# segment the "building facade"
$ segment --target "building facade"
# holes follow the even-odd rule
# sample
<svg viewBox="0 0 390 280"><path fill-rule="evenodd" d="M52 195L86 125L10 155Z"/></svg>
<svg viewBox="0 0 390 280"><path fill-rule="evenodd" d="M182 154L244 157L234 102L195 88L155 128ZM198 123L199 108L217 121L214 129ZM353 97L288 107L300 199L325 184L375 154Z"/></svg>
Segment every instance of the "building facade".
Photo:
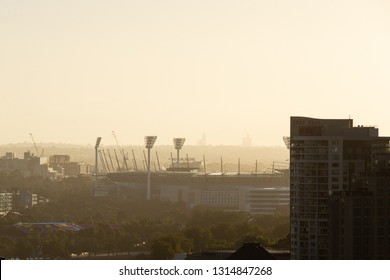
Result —
<svg viewBox="0 0 390 280"><path fill-rule="evenodd" d="M288 214L289 202L289 190L288 186L265 186L261 187L249 186L200 186L163 186L159 187L159 199L163 201L177 202L182 201L186 203L189 208L193 208L197 206L207 206L226 210L245 211L253 214L266 215L273 215L277 213L282 214Z"/></svg>
<svg viewBox="0 0 390 280"><path fill-rule="evenodd" d="M290 207L290 198L289 181L290 177L288 169L281 169L274 173L250 173L246 172L206 173L172 172L158 172L152 173L151 188L151 197L162 201L177 202L184 202L188 208L201 207L208 207L234 211L245 211L256 214L272 215L276 213L288 216ZM116 183L115 185L122 194L129 198L134 199L138 197L144 197L146 173L140 172L129 172L127 173L115 173L107 174L108 178Z"/></svg>
<svg viewBox="0 0 390 280"><path fill-rule="evenodd" d="M0 216L4 215L11 211L12 211L13 201L13 194L5 190L0 190Z"/></svg>
<svg viewBox="0 0 390 280"><path fill-rule="evenodd" d="M379 137L377 128L360 126L354 127L352 119L318 119L302 117L291 117L290 130L290 189L291 223L291 259L390 259L390 253L390 196L390 137Z"/></svg>
<svg viewBox="0 0 390 280"><path fill-rule="evenodd" d="M91 167L92 166L83 162L77 162L71 161L71 159L69 155L53 155L49 157L49 167L53 169L60 174L60 177L66 177L77 176L81 175L92 174Z"/></svg>
<svg viewBox="0 0 390 280"><path fill-rule="evenodd" d="M48 169L47 158L43 157L38 157L29 151L24 153L24 159L16 158L14 153L8 151L4 156L0 157L0 172L9 173L14 171L19 170L24 177L33 176L38 175L47 178L55 178L55 171Z"/></svg>
<svg viewBox="0 0 390 280"><path fill-rule="evenodd" d="M24 192L18 192L14 193L13 198L13 209L18 211L26 208L30 208L38 204L38 195L30 192Z"/></svg>

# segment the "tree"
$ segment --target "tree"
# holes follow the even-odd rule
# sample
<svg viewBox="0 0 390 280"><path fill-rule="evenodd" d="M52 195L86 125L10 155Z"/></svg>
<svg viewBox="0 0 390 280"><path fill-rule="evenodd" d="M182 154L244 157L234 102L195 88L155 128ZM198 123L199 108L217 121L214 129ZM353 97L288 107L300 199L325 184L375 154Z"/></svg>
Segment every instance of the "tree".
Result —
<svg viewBox="0 0 390 280"><path fill-rule="evenodd" d="M231 224L225 223L220 223L222 224L218 224L212 227L211 228L210 230L212 234L214 239L229 241L233 241L236 237L236 233L234 228Z"/></svg>
<svg viewBox="0 0 390 280"><path fill-rule="evenodd" d="M151 247L151 255L153 259L157 259L166 260L171 259L175 256L175 252L174 250L169 243L164 240L160 239L158 239L154 241Z"/></svg>
<svg viewBox="0 0 390 280"><path fill-rule="evenodd" d="M134 234L128 233L127 233L120 235L118 239L117 237L116 247L118 250L119 251L125 251L129 253L134 250L136 244L139 243Z"/></svg>
<svg viewBox="0 0 390 280"><path fill-rule="evenodd" d="M199 251L208 249L212 238L212 236L209 230L205 228L195 227L191 227L193 228L188 228L184 231L184 235L193 242L194 248L195 251Z"/></svg>
<svg viewBox="0 0 390 280"><path fill-rule="evenodd" d="M7 258L11 258L15 257L15 245L13 240L9 237L1 237L0 240L0 255L3 257Z"/></svg>
<svg viewBox="0 0 390 280"><path fill-rule="evenodd" d="M242 245L244 243L259 243L263 246L269 246L270 244L269 240L261 235L259 232L249 232L241 237L236 243L237 248L238 247Z"/></svg>
<svg viewBox="0 0 390 280"><path fill-rule="evenodd" d="M68 252L64 242L63 241L55 240L47 240L43 245L42 251L45 256L48 257L52 259L63 258L65 259L69 257L69 252Z"/></svg>
<svg viewBox="0 0 390 280"><path fill-rule="evenodd" d="M21 259L26 259L32 256L34 249L31 243L25 238L20 238L17 243L15 249L15 256Z"/></svg>
<svg viewBox="0 0 390 280"><path fill-rule="evenodd" d="M281 223L274 226L272 230L272 236L274 236L276 238L282 238L286 236L289 233L290 229L290 223L288 222L284 222L286 223Z"/></svg>
<svg viewBox="0 0 390 280"><path fill-rule="evenodd" d="M191 240L180 233L174 233L172 234L167 234L159 237L158 239L164 241L169 244L176 254L177 253L182 253L187 252L187 253L191 251L193 247L193 243L192 240Z"/></svg>
<svg viewBox="0 0 390 280"><path fill-rule="evenodd" d="M278 240L276 244L274 246L275 248L282 249L289 249L290 247L291 237L289 232L284 238Z"/></svg>
<svg viewBox="0 0 390 280"><path fill-rule="evenodd" d="M88 252L89 254L92 252L96 253L98 250L99 241L97 235L97 231L96 226L88 228L79 230L75 235L74 237L75 239L74 243L75 251L73 251L73 253L80 254L83 252Z"/></svg>

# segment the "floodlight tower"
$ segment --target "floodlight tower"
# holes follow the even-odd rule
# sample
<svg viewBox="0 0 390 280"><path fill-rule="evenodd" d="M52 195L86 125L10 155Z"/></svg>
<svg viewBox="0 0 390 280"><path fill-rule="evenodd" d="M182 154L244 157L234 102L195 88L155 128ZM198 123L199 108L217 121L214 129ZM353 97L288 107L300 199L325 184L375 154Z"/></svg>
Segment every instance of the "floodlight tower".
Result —
<svg viewBox="0 0 390 280"><path fill-rule="evenodd" d="M98 184L98 150L102 137L98 137L96 141L95 148L95 190Z"/></svg>
<svg viewBox="0 0 390 280"><path fill-rule="evenodd" d="M285 137L284 135L283 140L287 148L290 149L290 137L286 136Z"/></svg>
<svg viewBox="0 0 390 280"><path fill-rule="evenodd" d="M148 151L147 170L147 200L150 200L151 193L150 186L150 165L150 149L154 147L153 146L157 138L157 136L145 136L144 141L145 141L145 145Z"/></svg>
<svg viewBox="0 0 390 280"><path fill-rule="evenodd" d="M178 168L179 161L180 159L179 155L179 151L182 147L184 145L185 139L186 138L174 138L173 140L174 146L177 151L177 161L176 163Z"/></svg>

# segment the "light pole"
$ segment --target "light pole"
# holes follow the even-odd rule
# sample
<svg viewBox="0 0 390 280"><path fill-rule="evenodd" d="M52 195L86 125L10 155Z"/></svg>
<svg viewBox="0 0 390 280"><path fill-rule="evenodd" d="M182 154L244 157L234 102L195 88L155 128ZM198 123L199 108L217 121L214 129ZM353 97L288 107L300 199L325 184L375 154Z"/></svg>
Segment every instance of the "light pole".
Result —
<svg viewBox="0 0 390 280"><path fill-rule="evenodd" d="M290 144L291 140L290 142L290 137L286 136L285 137L284 135L283 140L287 148L290 149Z"/></svg>
<svg viewBox="0 0 390 280"><path fill-rule="evenodd" d="M95 190L96 190L98 183L98 150L102 137L97 137L96 143L95 146Z"/></svg>
<svg viewBox="0 0 390 280"><path fill-rule="evenodd" d="M179 154L179 150L181 149L184 144L185 140L185 138L174 138L173 140L174 146L177 151L177 160L176 165L177 163L177 168L179 168L179 164L178 166L180 159Z"/></svg>
<svg viewBox="0 0 390 280"><path fill-rule="evenodd" d="M148 151L147 170L147 200L150 200L151 193L150 186L150 150L153 146L157 138L157 136L145 136L144 141L145 141L145 145Z"/></svg>

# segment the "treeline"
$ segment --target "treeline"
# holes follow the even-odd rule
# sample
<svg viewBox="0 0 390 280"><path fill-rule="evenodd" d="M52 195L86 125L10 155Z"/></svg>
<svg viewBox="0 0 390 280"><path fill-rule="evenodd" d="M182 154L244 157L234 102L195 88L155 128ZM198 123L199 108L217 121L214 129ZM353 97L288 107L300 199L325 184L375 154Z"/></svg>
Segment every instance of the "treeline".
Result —
<svg viewBox="0 0 390 280"><path fill-rule="evenodd" d="M168 259L179 253L216 249L237 249L244 242L259 242L264 246L283 248L288 248L289 216L254 216L248 213L202 208L188 209L184 203L172 203L153 200L137 200L127 197L113 195L108 197L92 197L92 179L83 177L66 179L60 182L46 180L39 177L29 178L23 178L16 173L11 175L0 174L0 187L5 182L15 190L28 190L48 198L51 202L25 209L19 213L11 213L0 218L0 255L9 258L25 258L34 257L66 259L85 252L90 256L100 253L111 255L117 253L150 252L150 256L144 256L144 258L161 259ZM13 225L19 222L64 222L73 223L83 226L81 230L74 232L62 230L55 230L45 233L36 227L30 234L24 234L16 229Z"/></svg>
<svg viewBox="0 0 390 280"><path fill-rule="evenodd" d="M86 251L90 255L94 255L105 252L108 256L119 252L124 253L150 251L152 259L170 259L177 253L186 253L196 251L227 249L234 250L241 246L243 242L260 242L263 246L281 248L288 248L284 235L288 230L284 223L272 228L271 232L263 229L258 225L260 217L256 220L244 213L232 213L227 220L224 211L198 210L192 213L189 221L185 225L170 218L160 219L145 218L117 225L102 223L91 224L76 232L61 230L53 230L48 233L44 233L38 228L33 228L29 234L24 234L11 225L1 225L0 255L7 258L27 258L31 257L48 258L70 258L72 253L78 255ZM192 224L191 222L205 218L210 218L210 221Z"/></svg>

